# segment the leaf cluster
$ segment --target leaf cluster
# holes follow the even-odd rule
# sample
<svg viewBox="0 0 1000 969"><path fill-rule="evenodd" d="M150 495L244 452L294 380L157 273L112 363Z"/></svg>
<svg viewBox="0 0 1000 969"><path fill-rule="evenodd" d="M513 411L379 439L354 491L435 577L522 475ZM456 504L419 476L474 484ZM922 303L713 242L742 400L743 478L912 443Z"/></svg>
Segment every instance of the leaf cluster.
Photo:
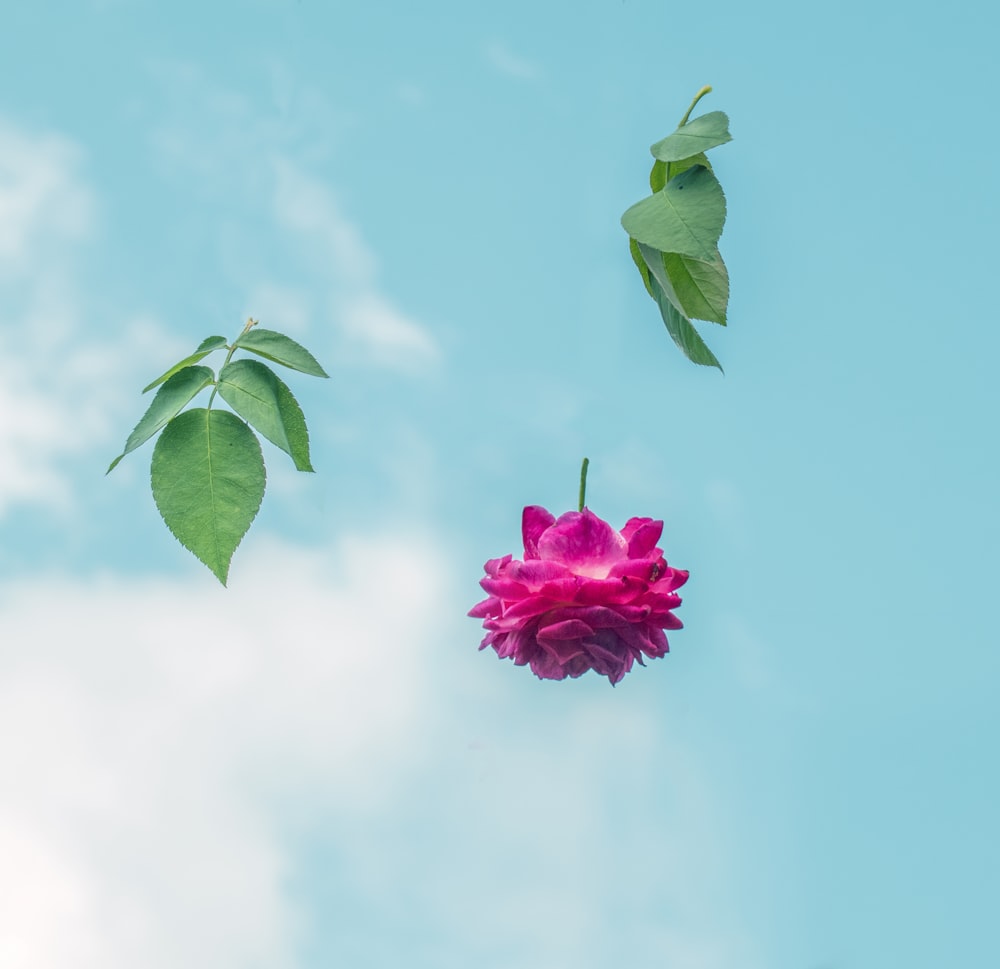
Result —
<svg viewBox="0 0 1000 969"><path fill-rule="evenodd" d="M145 387L143 393L158 388L147 410L126 441L123 452L110 463L109 473L125 456L162 431L154 447L151 465L151 488L159 513L174 536L226 584L231 558L259 510L265 488L266 476L262 450L254 430L288 454L299 471L312 472L308 432L303 412L291 391L269 365L252 358L232 359L238 349L293 370L325 379L328 375L309 351L286 335L258 327L252 319L232 345L222 336L207 337L195 350ZM214 351L228 351L218 374L200 362ZM184 410L207 387L213 387L206 407ZM218 395L233 411L211 409Z"/></svg>
<svg viewBox="0 0 1000 969"><path fill-rule="evenodd" d="M729 293L729 277L717 245L726 219L726 203L723 191L705 152L731 140L726 113L716 111L688 120L694 105L711 89L706 87L699 92L675 132L650 147L655 160L649 176L651 195L628 208L620 220L630 239L630 252L650 297L656 302L669 334L688 359L698 364L723 368L690 321L696 319L725 325Z"/></svg>

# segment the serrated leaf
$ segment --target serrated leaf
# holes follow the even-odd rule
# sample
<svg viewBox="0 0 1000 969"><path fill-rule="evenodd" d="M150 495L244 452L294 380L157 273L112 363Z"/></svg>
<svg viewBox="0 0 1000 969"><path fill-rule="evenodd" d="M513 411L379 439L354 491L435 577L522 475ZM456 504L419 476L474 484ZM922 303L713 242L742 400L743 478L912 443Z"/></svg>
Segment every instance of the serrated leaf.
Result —
<svg viewBox="0 0 1000 969"><path fill-rule="evenodd" d="M289 389L269 367L255 360L241 359L230 362L219 372L218 393L238 414L267 439L290 455L299 471L313 471L310 461L308 433L303 412Z"/></svg>
<svg viewBox="0 0 1000 969"><path fill-rule="evenodd" d="M658 160L654 161L649 178L651 191L655 193L663 189L668 180L697 165L702 165L712 172L712 167L707 157L703 152L682 160L668 163Z"/></svg>
<svg viewBox="0 0 1000 969"><path fill-rule="evenodd" d="M726 325L726 312L729 294L729 276L721 256L716 249L716 258L711 261L704 261L673 253L662 253L663 264L685 316L691 319L698 319Z"/></svg>
<svg viewBox="0 0 1000 969"><path fill-rule="evenodd" d="M140 446L152 437L183 409L201 390L213 383L215 374L210 368L203 366L187 366L175 373L166 380L157 392L145 413L128 438L123 452L112 461L106 473L110 473L126 455Z"/></svg>
<svg viewBox="0 0 1000 969"><path fill-rule="evenodd" d="M209 568L225 586L232 556L259 510L266 484L264 464L259 442L246 423L227 411L198 408L180 414L168 423L155 445L152 459L151 478L153 497L164 522L177 539Z"/></svg>
<svg viewBox="0 0 1000 969"><path fill-rule="evenodd" d="M164 382L179 371L198 362L216 350L227 346L226 337L214 336L205 338L194 353L180 361L155 380L142 389L143 394Z"/></svg>
<svg viewBox="0 0 1000 969"><path fill-rule="evenodd" d="M698 164L667 182L663 189L630 207L622 216L621 223L626 232L639 242L664 252L675 252L705 260L712 260L725 222L726 204L721 186L713 173Z"/></svg>
<svg viewBox="0 0 1000 969"><path fill-rule="evenodd" d="M304 373L324 378L329 376L311 353L293 339L275 331L253 327L241 333L233 345L253 352L264 358Z"/></svg>
<svg viewBox="0 0 1000 969"><path fill-rule="evenodd" d="M651 146L650 151L656 159L666 162L677 162L732 140L728 127L729 119L723 111L714 111L698 117L679 127L670 135Z"/></svg>

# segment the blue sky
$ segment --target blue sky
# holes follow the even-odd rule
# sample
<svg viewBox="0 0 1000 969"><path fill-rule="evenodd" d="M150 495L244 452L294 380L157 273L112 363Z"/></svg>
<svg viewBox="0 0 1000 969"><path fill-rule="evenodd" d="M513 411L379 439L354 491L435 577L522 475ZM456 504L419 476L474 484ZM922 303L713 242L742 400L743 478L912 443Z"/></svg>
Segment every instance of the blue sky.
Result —
<svg viewBox="0 0 1000 969"><path fill-rule="evenodd" d="M0 854L0 965L14 969L429 967L760 969L920 969L996 962L997 638L993 621L1000 476L995 445L997 328L989 295L999 204L992 168L997 16L984 5L722 3L703 9L628 0L575 4L347 4L284 0L205 5L98 0L13 6L0 33ZM301 475L267 446L268 495L223 588L163 528L148 491L149 444L103 476L144 407L139 389L208 334L235 335L249 314L308 345L332 378L291 380L310 422L316 475ZM667 559L691 572L670 653L614 688L594 676L553 684L477 650L482 631L464 613L478 598L482 561L518 549L521 507L573 508L582 456L591 457L589 507L618 526L634 514L664 519ZM721 247L732 277L729 328L701 327L727 374L692 367L673 347L633 268L618 217L645 193L650 144L669 133L701 84L715 86L699 109L727 111L735 140L713 154L729 207Z"/></svg>

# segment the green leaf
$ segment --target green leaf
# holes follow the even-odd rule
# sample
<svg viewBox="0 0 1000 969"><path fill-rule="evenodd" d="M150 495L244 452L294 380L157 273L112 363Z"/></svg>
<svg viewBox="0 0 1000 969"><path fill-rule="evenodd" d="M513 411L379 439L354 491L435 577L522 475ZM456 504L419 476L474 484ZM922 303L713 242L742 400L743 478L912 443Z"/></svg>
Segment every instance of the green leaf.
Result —
<svg viewBox="0 0 1000 969"><path fill-rule="evenodd" d="M654 277L651 281L655 292L655 298L661 313L661 316L672 339L688 359L697 364L716 367L724 373L720 363L701 338L689 320L678 312L676 308L661 289L657 280Z"/></svg>
<svg viewBox="0 0 1000 969"><path fill-rule="evenodd" d="M203 366L188 366L176 372L166 380L157 392L146 412L128 438L122 454L115 458L108 468L106 474L115 468L124 456L140 446L167 424L177 414L203 389L214 382L214 373L210 368Z"/></svg>
<svg viewBox="0 0 1000 969"><path fill-rule="evenodd" d="M229 363L220 371L218 389L220 396L242 417L263 436L290 455L299 471L313 471L310 461L308 433L303 412L289 389L269 367L255 360L241 359Z"/></svg>
<svg viewBox="0 0 1000 969"><path fill-rule="evenodd" d="M697 165L701 165L712 171L712 167L706 155L701 153L669 164L659 160L654 161L649 178L651 191L655 193L663 189L668 180Z"/></svg>
<svg viewBox="0 0 1000 969"><path fill-rule="evenodd" d="M649 269L642 255L639 244L634 239L630 238L630 252L634 262L642 277L648 294L655 299L655 294L650 282L649 273Z"/></svg>
<svg viewBox="0 0 1000 969"><path fill-rule="evenodd" d="M720 254L716 251L716 258L711 261L704 261L673 253L661 253L664 266L684 313L688 318L703 320L726 325L726 312L729 294L729 282L728 273Z"/></svg>
<svg viewBox="0 0 1000 969"><path fill-rule="evenodd" d="M721 111L713 111L694 119L677 128L675 132L651 146L650 151L655 158L665 162L677 162L732 140L728 127L729 121L727 115Z"/></svg>
<svg viewBox="0 0 1000 969"><path fill-rule="evenodd" d="M227 343L226 338L221 336L214 336L205 338L194 353L180 361L155 380L142 389L143 394L164 382L179 371L198 362L205 357L216 350L225 347Z"/></svg>
<svg viewBox="0 0 1000 969"><path fill-rule="evenodd" d="M716 367L722 371L721 364L708 348L683 311L680 300L665 269L664 262L664 254L642 244L637 244L637 248L648 269L648 280L652 295L660 310L661 316L671 337L688 359L698 364Z"/></svg>
<svg viewBox="0 0 1000 969"><path fill-rule="evenodd" d="M259 441L247 425L233 414L226 411L198 408L181 413L169 423L157 441L152 457L151 480L153 496L164 522L177 539L208 567L225 586L232 556L259 510L265 488L265 470Z"/></svg>
<svg viewBox="0 0 1000 969"><path fill-rule="evenodd" d="M639 242L665 252L675 252L708 261L713 259L726 217L726 202L721 186L713 173L703 166L697 165L668 181L663 189L630 207L622 216L621 223L626 232Z"/></svg>
<svg viewBox="0 0 1000 969"><path fill-rule="evenodd" d="M320 377L329 377L309 351L290 338L278 332L254 327L241 334L234 343L235 346L251 351L264 358L301 372Z"/></svg>

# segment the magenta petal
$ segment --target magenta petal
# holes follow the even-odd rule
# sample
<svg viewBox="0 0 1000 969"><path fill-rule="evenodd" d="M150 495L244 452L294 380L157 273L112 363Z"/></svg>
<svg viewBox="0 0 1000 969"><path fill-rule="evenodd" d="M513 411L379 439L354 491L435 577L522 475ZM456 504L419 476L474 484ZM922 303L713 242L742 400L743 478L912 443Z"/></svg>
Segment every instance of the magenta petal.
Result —
<svg viewBox="0 0 1000 969"><path fill-rule="evenodd" d="M622 534L628 543L628 558L635 559L647 557L654 549L662 534L663 522L647 518L631 518L622 530Z"/></svg>
<svg viewBox="0 0 1000 969"><path fill-rule="evenodd" d="M499 614L501 610L501 601L495 597L491 597L477 604L468 612L468 616L475 618L482 618L491 617Z"/></svg>
<svg viewBox="0 0 1000 969"><path fill-rule="evenodd" d="M606 578L613 564L626 557L627 544L624 538L608 524L587 509L582 512L567 512L543 533L538 543L539 557L544 560L560 562L579 575L595 578Z"/></svg>
<svg viewBox="0 0 1000 969"><path fill-rule="evenodd" d="M539 642L543 639L575 639L593 635L594 630L584 622L576 619L570 619L564 621L556 622L539 629L538 634Z"/></svg>
<svg viewBox="0 0 1000 969"><path fill-rule="evenodd" d="M500 578L483 578L480 582L481 588L490 595L504 599L518 599L528 595L530 591L526 586L507 577Z"/></svg>
<svg viewBox="0 0 1000 969"><path fill-rule="evenodd" d="M525 553L525 560L539 559L538 548L538 542L543 532L555 523L555 517L542 506L528 506L523 509L522 520L522 536Z"/></svg>

